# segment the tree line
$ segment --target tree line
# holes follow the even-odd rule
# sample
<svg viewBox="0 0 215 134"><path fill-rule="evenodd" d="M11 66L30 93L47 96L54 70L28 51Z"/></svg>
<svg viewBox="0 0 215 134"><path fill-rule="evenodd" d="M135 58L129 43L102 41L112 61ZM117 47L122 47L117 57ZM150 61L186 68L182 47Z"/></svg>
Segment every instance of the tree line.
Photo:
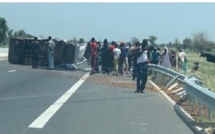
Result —
<svg viewBox="0 0 215 134"><path fill-rule="evenodd" d="M169 47L173 47L177 49L189 49L197 52L206 51L210 52L214 52L215 48L215 42L209 39L209 37L207 33L205 32L195 32L197 33L193 33L191 37L189 37L185 38L181 43L177 37L173 42L158 44L157 45L156 41L158 38L154 35L149 36L148 40L151 46L159 46L163 47L165 46ZM13 29L9 29L6 19L2 17L0 17L0 47L3 46L10 43L9 42L10 38L16 37L23 38L31 38L35 36L30 34L29 34L24 31L25 30L14 31ZM83 38L78 39L75 37L73 37L73 39L69 40L75 43L83 43L85 42ZM134 37L132 37L130 41L133 44L137 42L139 42L138 38ZM41 35L40 37L42 38L43 36Z"/></svg>
<svg viewBox="0 0 215 134"><path fill-rule="evenodd" d="M197 33L193 33L191 38L189 37L183 39L182 44L177 37L174 41L174 42L165 43L159 44L156 43L156 41L158 38L156 36L152 35L148 37L149 44L152 46L164 47L165 46L172 48L176 48L177 50L182 49L187 49L192 50L198 53L199 52L205 51L210 52L215 52L215 42L209 39L209 37L207 33L205 32L195 32ZM132 36L131 41L134 45L137 42L139 42L138 38Z"/></svg>
<svg viewBox="0 0 215 134"><path fill-rule="evenodd" d="M32 38L36 36L26 33L23 29L16 31L15 31L12 29L11 29L8 27L6 19L2 17L0 17L0 47L7 46L5 45L9 44L11 38ZM73 37L70 41L74 42L75 43L83 43L85 42L83 38L78 39L75 37ZM43 36L41 35L39 35L39 38L43 38Z"/></svg>

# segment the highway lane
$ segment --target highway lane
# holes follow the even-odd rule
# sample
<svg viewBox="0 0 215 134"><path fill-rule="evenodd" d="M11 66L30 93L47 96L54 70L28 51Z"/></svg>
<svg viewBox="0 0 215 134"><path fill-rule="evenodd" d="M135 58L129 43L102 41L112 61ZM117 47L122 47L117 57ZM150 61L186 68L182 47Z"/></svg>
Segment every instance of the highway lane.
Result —
<svg viewBox="0 0 215 134"><path fill-rule="evenodd" d="M6 62L8 61L0 61L0 77L0 82L1 80L0 89L0 133L9 134L21 134L29 125L33 120L55 101L79 79L83 74L81 71L78 75L73 72L69 71L50 71L42 69L33 69L29 66L11 65ZM17 70L16 72L8 73L8 70Z"/></svg>
<svg viewBox="0 0 215 134"><path fill-rule="evenodd" d="M69 89L81 79L87 72L75 71L50 71L42 69L33 69L29 66L13 65L10 64L6 61L0 61L0 77L1 84L0 85L0 133L9 134L60 134L83 134L87 133L94 134L132 134L153 134L157 133L162 134L191 134L193 133L177 115L167 101L162 98L159 93L147 91L145 94L141 94L133 93L134 90L126 88L114 87L102 84L97 84L91 78L99 76L102 74L97 74L93 76L89 76L77 90L59 109L42 128L38 128L30 127L30 124L33 122ZM14 72L8 73L11 70L17 70Z"/></svg>

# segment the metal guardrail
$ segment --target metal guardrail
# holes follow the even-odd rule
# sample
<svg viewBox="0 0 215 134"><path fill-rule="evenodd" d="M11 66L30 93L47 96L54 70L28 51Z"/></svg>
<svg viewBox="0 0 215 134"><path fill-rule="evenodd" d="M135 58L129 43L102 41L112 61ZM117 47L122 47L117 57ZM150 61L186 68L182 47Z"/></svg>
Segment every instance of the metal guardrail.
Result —
<svg viewBox="0 0 215 134"><path fill-rule="evenodd" d="M183 90L190 96L194 99L198 100L201 103L205 105L212 110L215 111L215 93L211 91L207 88L203 87L203 82L198 78L194 76L188 76L188 77L184 75L174 71L175 70L168 69L164 67L151 64L149 64L149 70L151 70L156 71L174 78L168 83L168 84L166 87L170 85L173 81L177 79L183 83Z"/></svg>
<svg viewBox="0 0 215 134"><path fill-rule="evenodd" d="M149 69L152 70L162 73L174 78L177 77L176 79L182 82L184 81L184 79L186 76L175 71L164 67L152 64L149 64Z"/></svg>
<svg viewBox="0 0 215 134"><path fill-rule="evenodd" d="M199 80L195 78L191 77L187 77L183 80L185 81L184 85L184 89L188 94L194 98L207 106L211 109L215 111L215 93L209 90L209 89L202 86L201 87L201 82L199 82Z"/></svg>
<svg viewBox="0 0 215 134"><path fill-rule="evenodd" d="M198 78L194 76L188 76L188 77L175 71L164 67L151 64L149 64L149 70L150 70L164 74L173 78L174 79L170 80L166 86L167 87L171 85L176 79L180 81L183 85L183 89L181 90L180 88L180 92L181 93L177 93L178 96L179 94L182 96L179 98L183 98L183 96L187 96L188 94L190 105L192 110L190 111L193 111L194 106L197 100L198 104L197 105L199 106L198 111L199 109L198 113L201 117L202 111L201 113L203 107L202 106L203 103L208 109L208 119L211 120L212 114L211 115L211 110L215 111L215 93L211 91L207 88L203 86L203 82ZM174 91L171 93L175 93L179 91L179 89ZM213 123L213 127L215 127L215 125L212 121L211 123ZM214 132L215 134L215 131Z"/></svg>

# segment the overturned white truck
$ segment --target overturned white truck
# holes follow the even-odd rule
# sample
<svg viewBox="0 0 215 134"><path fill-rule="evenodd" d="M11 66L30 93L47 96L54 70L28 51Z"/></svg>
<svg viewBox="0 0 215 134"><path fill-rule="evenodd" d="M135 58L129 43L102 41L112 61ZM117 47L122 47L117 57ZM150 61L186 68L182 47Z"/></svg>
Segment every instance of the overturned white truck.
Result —
<svg viewBox="0 0 215 134"><path fill-rule="evenodd" d="M32 61L31 62L32 50L32 41L35 39L31 38L11 38L10 40L8 57L8 61L12 64L31 65ZM74 64L78 61L79 53L79 48L80 46L71 42L59 39L53 39L56 45L55 48L54 64L56 65L67 64ZM38 65L41 66L46 66L48 65L47 50L47 39L38 39L39 43L39 56Z"/></svg>

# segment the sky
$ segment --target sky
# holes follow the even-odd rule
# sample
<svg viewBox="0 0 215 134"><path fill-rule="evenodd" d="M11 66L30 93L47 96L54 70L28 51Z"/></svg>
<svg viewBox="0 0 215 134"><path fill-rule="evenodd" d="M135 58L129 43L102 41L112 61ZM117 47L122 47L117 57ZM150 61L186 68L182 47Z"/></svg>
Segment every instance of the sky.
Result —
<svg viewBox="0 0 215 134"><path fill-rule="evenodd" d="M157 37L156 44L174 42L176 38L182 43L185 38L192 38L193 33L201 32L205 32L212 41L215 41L215 3L199 3L195 2L189 3L181 3L183 2L176 3L158 2L154 3L144 2L140 2L134 3L130 2L112 3L85 2L80 3L74 2L61 2L53 3L55 2L41 3L29 3L25 2L17 3L10 3L0 2L0 17L4 17L6 19L8 27L16 31L23 29L25 32L35 36L39 36L42 35L45 39L49 36L56 37L67 40L77 37L77 39L82 38L87 41L94 36L97 41L103 41L104 39L108 39L108 41L130 41L132 37L136 37L141 41L145 38L149 38L149 36L153 35Z"/></svg>

